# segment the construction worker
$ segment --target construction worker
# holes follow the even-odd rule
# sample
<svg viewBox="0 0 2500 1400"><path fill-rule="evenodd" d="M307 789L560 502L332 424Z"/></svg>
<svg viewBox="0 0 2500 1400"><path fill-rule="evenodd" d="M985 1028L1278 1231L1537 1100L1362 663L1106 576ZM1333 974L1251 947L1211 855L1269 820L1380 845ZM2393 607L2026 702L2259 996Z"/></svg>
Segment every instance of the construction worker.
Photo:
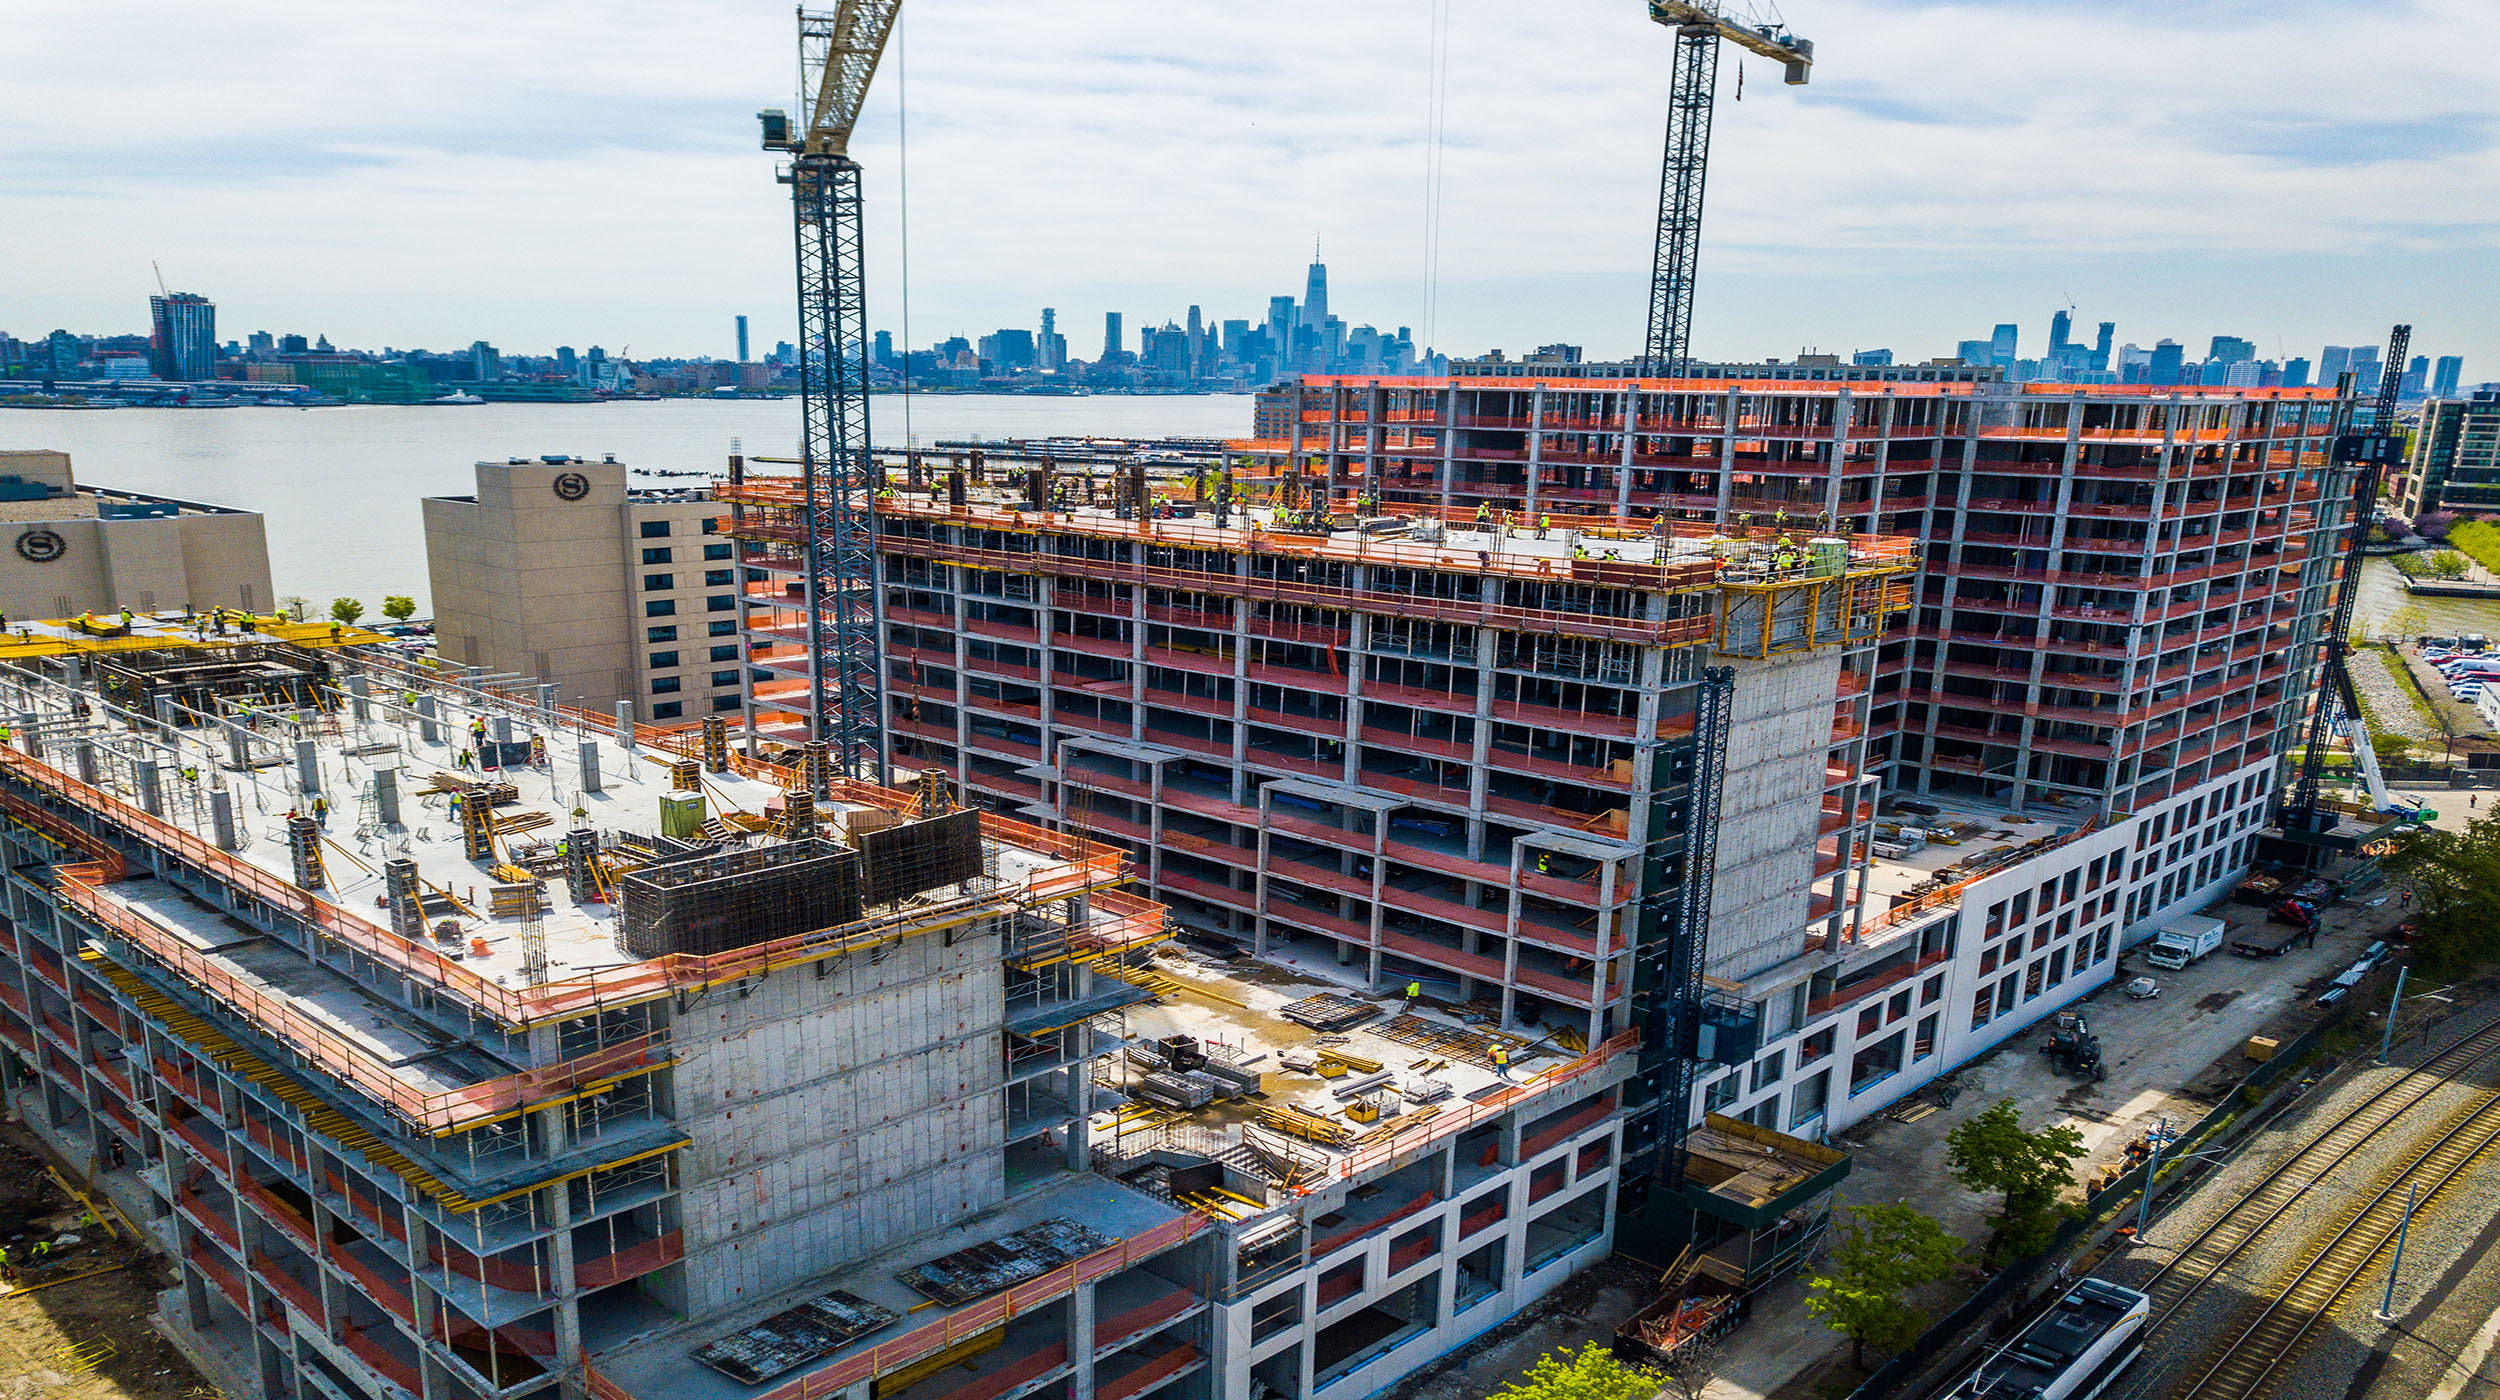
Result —
<svg viewBox="0 0 2500 1400"><path fill-rule="evenodd" d="M1551 874L1551 854L1546 852L1540 852L1537 856L1535 862L1535 871L1540 874Z"/></svg>
<svg viewBox="0 0 2500 1400"><path fill-rule="evenodd" d="M1408 1009L1411 1009L1421 996L1421 989L1419 980L1410 980L1405 989L1405 996Z"/></svg>
<svg viewBox="0 0 2500 1400"><path fill-rule="evenodd" d="M1538 520L1536 537L1541 540L1546 538L1551 525L1550 513L1541 513Z"/></svg>
<svg viewBox="0 0 2500 1400"><path fill-rule="evenodd" d="M1491 510L1489 504L1480 502L1475 511L1474 521L1476 529L1480 532L1488 531L1491 527Z"/></svg>
<svg viewBox="0 0 2500 1400"><path fill-rule="evenodd" d="M0 1276L9 1276L14 1274L10 1252L6 1245L0 1245Z"/></svg>
<svg viewBox="0 0 2500 1400"><path fill-rule="evenodd" d="M1509 1078L1509 1053L1506 1047L1498 1042L1494 1042L1490 1048L1490 1057L1498 1077L1506 1082Z"/></svg>
<svg viewBox="0 0 2500 1400"><path fill-rule="evenodd" d="M325 828L329 809L329 805L324 795L317 794L312 798L311 807L312 814L317 824Z"/></svg>

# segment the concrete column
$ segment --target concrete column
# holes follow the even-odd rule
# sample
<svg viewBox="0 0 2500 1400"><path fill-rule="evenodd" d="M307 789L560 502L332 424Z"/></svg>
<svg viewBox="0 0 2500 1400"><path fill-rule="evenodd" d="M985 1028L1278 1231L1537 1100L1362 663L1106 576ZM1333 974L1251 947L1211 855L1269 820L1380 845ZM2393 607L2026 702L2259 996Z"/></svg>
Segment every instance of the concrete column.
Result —
<svg viewBox="0 0 2500 1400"><path fill-rule="evenodd" d="M1545 388L1540 382L1532 390L1527 438L1526 487L1523 511L1526 519L1522 522L1533 529L1538 511L1541 461L1543 408Z"/></svg>
<svg viewBox="0 0 2500 1400"><path fill-rule="evenodd" d="M220 849L230 852L239 850L232 789L218 788L210 791L211 816L215 842Z"/></svg>
<svg viewBox="0 0 2500 1400"><path fill-rule="evenodd" d="M94 742L90 737L81 735L74 741L76 766L80 781L90 786L96 785L98 780L98 768Z"/></svg>
<svg viewBox="0 0 2500 1400"><path fill-rule="evenodd" d="M377 769L373 776L377 824L384 827L397 826L400 821L400 809L395 770Z"/></svg>
<svg viewBox="0 0 2500 1400"><path fill-rule="evenodd" d="M557 713L559 702L559 688L555 683L541 683L537 688L539 709L551 722Z"/></svg>
<svg viewBox="0 0 2500 1400"><path fill-rule="evenodd" d="M634 702L630 700L620 700L615 703L616 726L616 739L629 754L635 750Z"/></svg>
<svg viewBox="0 0 2500 1400"><path fill-rule="evenodd" d="M1733 509L1734 446L1741 405L1738 391L1732 387L1722 395L1720 441L1718 451L1717 514L1722 523L1728 521Z"/></svg>
<svg viewBox="0 0 2500 1400"><path fill-rule="evenodd" d="M1067 1382L1067 1400L1093 1400L1095 1392L1094 1357L1096 1346L1097 1304L1097 1283L1078 1284L1069 1295L1068 1322L1068 1354L1072 1370Z"/></svg>
<svg viewBox="0 0 2500 1400"><path fill-rule="evenodd" d="M170 733L178 728L176 703L170 695L158 695L153 698L153 708L157 721L161 727Z"/></svg>
<svg viewBox="0 0 2500 1400"><path fill-rule="evenodd" d="M1614 516L1619 521L1629 521L1631 488L1635 469L1639 392L1636 383L1623 390L1621 409L1623 425L1615 497Z"/></svg>
<svg viewBox="0 0 2500 1400"><path fill-rule="evenodd" d="M32 709L19 711L16 723L24 750L30 757L42 758L43 751L41 740L36 728L40 718Z"/></svg>
<svg viewBox="0 0 2500 1400"><path fill-rule="evenodd" d="M136 782L140 804L145 811L153 815L163 815L162 793L160 782L160 764L156 759L140 759L136 765Z"/></svg>
<svg viewBox="0 0 2500 1400"><path fill-rule="evenodd" d="M418 719L421 741L428 743L437 742L440 736L437 720L438 702L432 694L418 695L414 703L414 710Z"/></svg>
<svg viewBox="0 0 2500 1400"><path fill-rule="evenodd" d="M553 1231L547 1240L551 1290L555 1300L553 1311L557 1370L570 1371L579 1365L581 1358L581 1335L578 1305L579 1294L570 1229L571 1223L569 1187L562 1183L546 1188L544 1208ZM563 1141L564 1133L560 1118L561 1108L541 1111L557 1119L547 1124L550 1141Z"/></svg>
<svg viewBox="0 0 2500 1400"><path fill-rule="evenodd" d="M347 685L349 694L351 715L355 722L364 723L370 719L370 693L368 677L360 672L348 676Z"/></svg>
<svg viewBox="0 0 2500 1400"><path fill-rule="evenodd" d="M599 750L595 739L585 738L579 742L578 751L581 791L586 794L600 792L602 788L602 780L598 762Z"/></svg>
<svg viewBox="0 0 2500 1400"><path fill-rule="evenodd" d="M1439 489L1439 506L1445 518L1451 506L1454 487L1454 466L1457 407L1459 396L1455 381L1442 390L1443 399L1440 436Z"/></svg>
<svg viewBox="0 0 2500 1400"><path fill-rule="evenodd" d="M295 745L299 784L306 795L323 791L316 741L309 739L298 739Z"/></svg>
<svg viewBox="0 0 2500 1400"><path fill-rule="evenodd" d="M511 717L507 714L498 713L491 717L489 731L491 738L498 743L510 743L513 738L513 725Z"/></svg>
<svg viewBox="0 0 2500 1400"><path fill-rule="evenodd" d="M1370 614L1359 610L1349 612L1349 627L1345 665L1342 729L1341 780L1352 786L1359 783L1358 743L1363 699L1363 659L1367 652ZM1356 565L1351 571L1352 586L1358 594L1368 586L1368 566Z"/></svg>

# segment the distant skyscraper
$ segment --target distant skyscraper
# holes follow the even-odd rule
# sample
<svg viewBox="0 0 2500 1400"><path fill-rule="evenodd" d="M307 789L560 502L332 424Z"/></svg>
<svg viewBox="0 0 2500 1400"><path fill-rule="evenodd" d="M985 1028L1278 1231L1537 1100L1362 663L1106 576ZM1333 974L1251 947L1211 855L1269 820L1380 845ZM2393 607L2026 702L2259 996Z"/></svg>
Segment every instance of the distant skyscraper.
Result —
<svg viewBox="0 0 2500 1400"><path fill-rule="evenodd" d="M558 346L555 355L555 368L557 373L567 380L578 380L580 372L579 356L572 346Z"/></svg>
<svg viewBox="0 0 2500 1400"><path fill-rule="evenodd" d="M2070 335L2072 323L2070 310L2060 310L2053 313L2050 329L2049 358L2054 359L2071 344Z"/></svg>
<svg viewBox="0 0 2500 1400"><path fill-rule="evenodd" d="M2254 344L2247 339L2225 335L2212 336L2208 361L2219 361L2227 365L2254 360Z"/></svg>
<svg viewBox="0 0 2500 1400"><path fill-rule="evenodd" d="M271 333L264 331L255 331L248 339L248 347L250 352L256 355L265 355L275 351L275 340Z"/></svg>
<svg viewBox="0 0 2500 1400"><path fill-rule="evenodd" d="M874 332L872 350L872 362L879 364L892 364L894 359L892 332L884 330Z"/></svg>
<svg viewBox="0 0 2500 1400"><path fill-rule="evenodd" d="M2333 387L2337 378L2351 368L2351 347L2329 345L2324 347L2317 365L2316 382L2321 387Z"/></svg>
<svg viewBox="0 0 2500 1400"><path fill-rule="evenodd" d="M478 339L470 348L473 376L478 381L491 381L501 378L500 354L490 343Z"/></svg>
<svg viewBox="0 0 2500 1400"><path fill-rule="evenodd" d="M1041 310L1040 330L1036 343L1037 366L1044 371L1057 371L1064 367L1064 346L1055 328L1055 308L1046 307Z"/></svg>
<svg viewBox="0 0 2500 1400"><path fill-rule="evenodd" d="M736 339L737 361L743 364L749 361L749 327L747 314L737 314L736 319Z"/></svg>
<svg viewBox="0 0 2500 1400"><path fill-rule="evenodd" d="M1966 365L1983 366L1993 363L1994 346L1992 340L1964 340L1957 342L1956 357Z"/></svg>
<svg viewBox="0 0 2500 1400"><path fill-rule="evenodd" d="M1325 265L1318 260L1318 250L1315 242L1314 261L1309 265L1305 294L1301 310L1301 325L1315 328L1323 326L1328 316L1327 279Z"/></svg>
<svg viewBox="0 0 2500 1400"><path fill-rule="evenodd" d="M2097 371L2105 371L2112 368L2111 359L2114 336L2114 322L2104 321L2098 324L2097 335L2090 362L2090 369Z"/></svg>
<svg viewBox="0 0 2500 1400"><path fill-rule="evenodd" d="M2354 376L2356 392L2365 398L2374 397L2379 389L2382 372L2379 349L2375 346L2356 346L2352 348L2349 372Z"/></svg>
<svg viewBox="0 0 2500 1400"><path fill-rule="evenodd" d="M1203 374L1211 367L1203 362L1202 351L1205 341L1201 307L1195 303L1188 308L1186 331L1187 336L1188 370L1193 375Z"/></svg>
<svg viewBox="0 0 2500 1400"><path fill-rule="evenodd" d="M2165 338L2157 342L2151 353L2149 382L2160 385L2175 385L2182 382L2184 348L2178 342Z"/></svg>
<svg viewBox="0 0 2500 1400"><path fill-rule="evenodd" d="M1103 360L1110 361L1124 350L1122 312L1106 312Z"/></svg>
<svg viewBox="0 0 2500 1400"><path fill-rule="evenodd" d="M1991 342L1990 358L1992 363L2004 368L2011 368L2018 352L2018 326L2010 323L2000 323L1994 327Z"/></svg>
<svg viewBox="0 0 2500 1400"><path fill-rule="evenodd" d="M1891 366L1894 361L1893 352L1889 349L1853 351L1851 364L1858 366L1873 367Z"/></svg>
<svg viewBox="0 0 2500 1400"><path fill-rule="evenodd" d="M2407 398L2418 398L2426 395L2430 371L2430 363L2427 356L2416 356L2409 364L2401 380L2400 394Z"/></svg>
<svg viewBox="0 0 2500 1400"><path fill-rule="evenodd" d="M152 329L150 351L151 370L159 379L190 382L206 381L215 378L215 305L204 297L189 293L171 293L150 298Z"/></svg>
<svg viewBox="0 0 2500 1400"><path fill-rule="evenodd" d="M1284 371L1293 359L1293 297L1268 297L1268 340L1274 340L1268 349L1275 354L1275 367Z"/></svg>
<svg viewBox="0 0 2500 1400"><path fill-rule="evenodd" d="M2310 361L2305 358L2295 357L2285 361L2282 373L2282 386L2289 388L2307 387L2312 366Z"/></svg>
<svg viewBox="0 0 2500 1400"><path fill-rule="evenodd" d="M2456 398L2461 378L2462 356L2441 356L2437 361L2431 380L2430 393L2432 397L2444 399Z"/></svg>

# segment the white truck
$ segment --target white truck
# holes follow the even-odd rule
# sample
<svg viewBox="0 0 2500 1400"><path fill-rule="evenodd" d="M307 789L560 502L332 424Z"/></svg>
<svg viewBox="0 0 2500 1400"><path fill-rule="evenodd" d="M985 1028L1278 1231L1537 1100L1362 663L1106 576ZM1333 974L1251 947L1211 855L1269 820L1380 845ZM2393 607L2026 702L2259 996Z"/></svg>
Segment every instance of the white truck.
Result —
<svg viewBox="0 0 2500 1400"><path fill-rule="evenodd" d="M2221 946L2227 926L2223 920L2199 915L2181 915L2168 920L2145 949L2145 961L2155 967L2171 970L2183 968L2213 952Z"/></svg>

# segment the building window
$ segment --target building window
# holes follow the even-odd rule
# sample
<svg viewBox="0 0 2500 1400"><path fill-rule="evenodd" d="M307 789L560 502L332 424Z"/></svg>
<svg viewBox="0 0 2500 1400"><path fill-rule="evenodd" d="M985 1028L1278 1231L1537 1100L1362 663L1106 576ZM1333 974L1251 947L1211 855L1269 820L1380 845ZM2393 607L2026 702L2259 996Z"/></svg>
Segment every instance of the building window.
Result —
<svg viewBox="0 0 2500 1400"><path fill-rule="evenodd" d="M2067 948L2061 945L2051 955L2047 980L2047 985L2052 988L2061 984L2065 977L2067 968Z"/></svg>
<svg viewBox="0 0 2500 1400"><path fill-rule="evenodd" d="M710 612L721 612L733 610L737 604L734 595L714 595L706 598L706 610Z"/></svg>
<svg viewBox="0 0 2500 1400"><path fill-rule="evenodd" d="M1783 1077L1785 1070L1785 1051L1775 1051L1754 1063L1751 1072L1750 1091L1758 1091L1777 1082Z"/></svg>
<svg viewBox="0 0 2500 1400"><path fill-rule="evenodd" d="M712 709L717 712L738 710L742 703L742 697L736 694L723 694L712 697Z"/></svg>
<svg viewBox="0 0 2500 1400"><path fill-rule="evenodd" d="M1737 1100L1741 1083L1741 1075L1729 1073L1712 1082L1705 1091L1705 1110L1712 1112L1723 1112Z"/></svg>
<svg viewBox="0 0 2500 1400"><path fill-rule="evenodd" d="M674 600L647 600L645 607L645 617L659 617L674 616L676 610Z"/></svg>
<svg viewBox="0 0 2500 1400"><path fill-rule="evenodd" d="M649 668L653 670L663 670L675 668L680 664L679 653L675 651L651 652L648 657Z"/></svg>
<svg viewBox="0 0 2500 1400"><path fill-rule="evenodd" d="M650 686L651 692L657 694L675 693L680 691L682 683L681 678L674 676L654 677Z"/></svg>
<svg viewBox="0 0 2500 1400"><path fill-rule="evenodd" d="M674 719L682 717L683 708L680 701L656 702L651 709L654 719Z"/></svg>
<svg viewBox="0 0 2500 1400"><path fill-rule="evenodd" d="M646 629L646 641L653 644L677 641L677 628L673 625L650 627Z"/></svg>
<svg viewBox="0 0 2500 1400"><path fill-rule="evenodd" d="M709 648L709 658L712 662L733 661L738 659L738 648L734 645L722 646L716 645Z"/></svg>
<svg viewBox="0 0 2500 1400"><path fill-rule="evenodd" d="M1975 1030L1984 1027L1991 1018L1991 1010L1994 997L1992 988L1983 985L1974 995L1972 1006L1971 1028Z"/></svg>
<svg viewBox="0 0 2500 1400"><path fill-rule="evenodd" d="M1883 1008L1879 1002L1864 1007L1859 1014L1856 1026L1856 1036L1862 1038L1878 1031L1882 1025Z"/></svg>
<svg viewBox="0 0 2500 1400"><path fill-rule="evenodd" d="M1931 1005L1940 1000L1944 989L1945 975L1940 972L1927 979L1921 988L1920 1006Z"/></svg>
<svg viewBox="0 0 2500 1400"><path fill-rule="evenodd" d="M736 623L732 621L713 621L708 624L708 635L716 637L721 636L733 636L736 632Z"/></svg>
<svg viewBox="0 0 2500 1400"><path fill-rule="evenodd" d="M2035 959L2027 965L2024 973L2022 995L2025 1000L2035 999L2043 990L2044 963Z"/></svg>
<svg viewBox="0 0 2500 1400"><path fill-rule="evenodd" d="M645 591L663 591L673 589L674 585L673 573L655 573L643 575L642 585Z"/></svg>
<svg viewBox="0 0 2500 1400"><path fill-rule="evenodd" d="M1939 1014L1930 1014L1919 1021L1913 1039L1913 1061L1922 1060L1932 1055L1936 1048L1936 1039L1939 1027Z"/></svg>
<svg viewBox="0 0 2500 1400"><path fill-rule="evenodd" d="M708 535L719 533L720 517L706 517L701 519L701 532Z"/></svg>
<svg viewBox="0 0 2500 1400"><path fill-rule="evenodd" d="M673 562L671 549L667 547L656 547L654 548L644 548L641 552L642 563L646 565L665 565Z"/></svg>
<svg viewBox="0 0 2500 1400"><path fill-rule="evenodd" d="M739 674L734 670L712 672L710 676L710 684L715 687L734 686L738 684Z"/></svg>
<svg viewBox="0 0 2500 1400"><path fill-rule="evenodd" d="M708 544L703 547L703 558L707 561L725 561L733 558L733 547L725 543L719 544Z"/></svg>
<svg viewBox="0 0 2500 1400"><path fill-rule="evenodd" d="M707 570L704 575L704 584L708 587L723 587L732 585L732 570Z"/></svg>
<svg viewBox="0 0 2500 1400"><path fill-rule="evenodd" d="M671 535L670 522L663 520L649 520L640 523L640 537L645 539L666 538Z"/></svg>

